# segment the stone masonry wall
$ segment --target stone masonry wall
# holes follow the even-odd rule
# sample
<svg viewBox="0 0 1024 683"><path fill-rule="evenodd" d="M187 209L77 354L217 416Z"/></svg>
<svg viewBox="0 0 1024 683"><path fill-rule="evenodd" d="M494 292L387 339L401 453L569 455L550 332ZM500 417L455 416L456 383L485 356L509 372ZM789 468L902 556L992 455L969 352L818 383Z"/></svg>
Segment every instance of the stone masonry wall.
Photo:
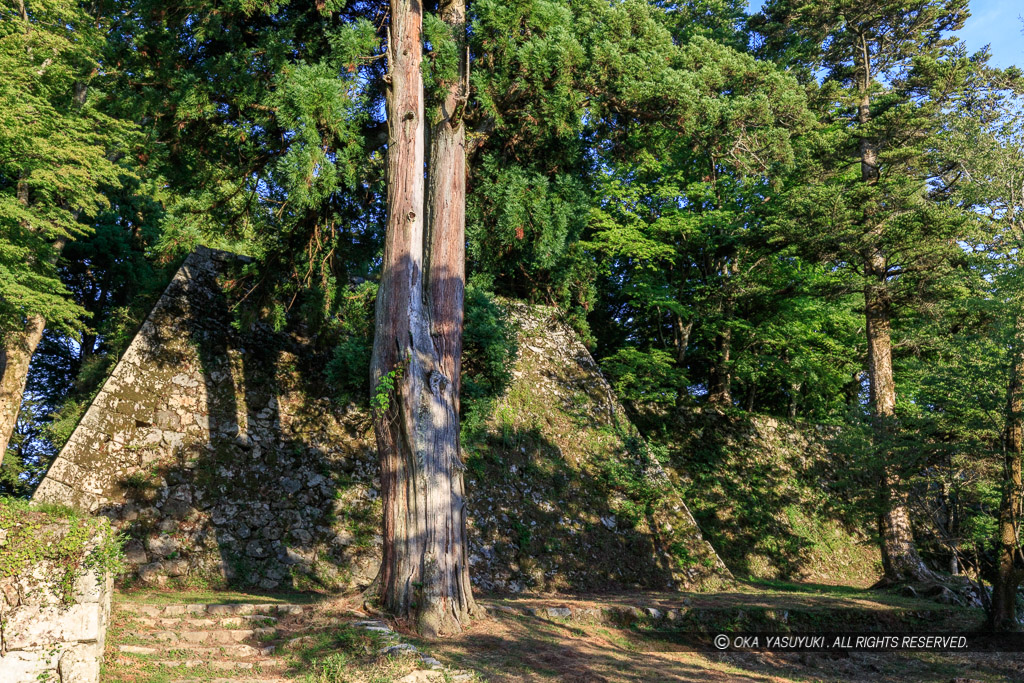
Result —
<svg viewBox="0 0 1024 683"><path fill-rule="evenodd" d="M64 601L54 580L64 569L49 562L35 564L29 576L0 578L0 681L7 683L23 683L49 681L64 683L98 683L104 651L104 639L109 618L112 583L110 576L93 570L85 571L75 582L67 605ZM45 530L57 536L68 526L57 524ZM87 547L101 541L96 537Z"/></svg>
<svg viewBox="0 0 1024 683"><path fill-rule="evenodd" d="M132 538L126 552L141 581L159 584L237 584L268 589L341 589L365 585L375 576L380 557L378 468L369 417L355 406L341 407L322 397L322 366L303 340L261 328L235 330L219 280L237 256L202 248L186 260L34 494L36 500L62 503L106 515ZM503 591L612 588L618 586L691 586L725 570L676 495L669 495L651 518L636 523L620 513L630 502L599 470L606 463L623 457L627 436L635 433L588 352L569 329L553 321L550 310L512 306L523 334L513 382L482 429L466 444L472 575L479 588Z"/></svg>
<svg viewBox="0 0 1024 683"><path fill-rule="evenodd" d="M321 371L306 359L311 355L300 340L256 326L242 332L232 328L230 310L218 280L237 256L201 248L185 261L37 489L34 500L66 504L108 516L116 526L128 533L127 558L144 582L155 583L241 584L266 589L320 587L333 589L367 581L376 573L377 513L373 449L367 438L365 417L319 398L313 389Z"/></svg>

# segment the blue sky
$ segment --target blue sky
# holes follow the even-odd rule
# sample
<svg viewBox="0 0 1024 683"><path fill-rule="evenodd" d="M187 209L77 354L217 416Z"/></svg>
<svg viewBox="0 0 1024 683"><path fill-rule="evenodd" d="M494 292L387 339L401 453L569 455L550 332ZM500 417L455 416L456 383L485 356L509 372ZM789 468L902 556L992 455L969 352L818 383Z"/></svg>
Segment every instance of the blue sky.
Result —
<svg viewBox="0 0 1024 683"><path fill-rule="evenodd" d="M1017 0L970 0L971 15L960 35L972 53L987 44L991 45L992 65L1004 68L1013 64L1024 66L1024 36L1021 32L1023 25L1019 17L1024 14L1024 4ZM750 0L750 11L755 12L762 4L762 0Z"/></svg>

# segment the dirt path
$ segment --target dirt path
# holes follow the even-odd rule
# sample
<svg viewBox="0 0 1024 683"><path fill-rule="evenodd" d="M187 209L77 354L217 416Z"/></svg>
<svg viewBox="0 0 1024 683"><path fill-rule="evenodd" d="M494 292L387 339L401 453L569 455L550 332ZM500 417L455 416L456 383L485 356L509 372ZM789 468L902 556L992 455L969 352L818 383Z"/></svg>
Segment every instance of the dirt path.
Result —
<svg viewBox="0 0 1024 683"><path fill-rule="evenodd" d="M705 594L639 592L584 596L483 597L489 615L456 638L425 642L406 632L400 638L439 659L448 671L468 672L458 680L497 683L615 683L713 681L761 682L820 681L967 683L974 681L1024 681L1024 654L880 653L819 654L683 652L671 634L690 628L738 630L799 630L813 624L819 631L850 630L851 623L875 632L968 631L980 622L981 610L949 606L896 595L835 587L780 584L771 586L738 584L731 590ZM152 591L118 596L110 634L103 683L151 683L241 680L317 683L387 683L415 673L416 681L442 681L445 673L424 671L420 653L394 652L388 637L352 626L367 617L361 596ZM213 648L217 655L201 666L189 666L201 648Z"/></svg>
<svg viewBox="0 0 1024 683"><path fill-rule="evenodd" d="M500 614L478 623L457 639L430 644L435 655L444 662L476 671L482 679L494 683L530 682L608 683L716 681L743 682L824 681L921 682L1024 681L1024 654L852 653L848 656L813 654L726 654L665 651L665 643L625 629L509 614Z"/></svg>

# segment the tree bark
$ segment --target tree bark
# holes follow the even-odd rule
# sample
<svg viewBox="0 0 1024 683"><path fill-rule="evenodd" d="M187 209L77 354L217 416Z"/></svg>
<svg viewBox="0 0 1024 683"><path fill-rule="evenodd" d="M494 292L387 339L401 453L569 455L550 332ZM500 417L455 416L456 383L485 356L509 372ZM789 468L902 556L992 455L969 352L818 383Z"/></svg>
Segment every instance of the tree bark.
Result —
<svg viewBox="0 0 1024 683"><path fill-rule="evenodd" d="M873 197L863 212L868 243L864 256L866 337L868 348L868 373L871 405L875 422L876 437L880 443L889 443L892 434L896 395L892 364L891 321L891 301L887 287L888 259L878 243L881 237L880 231L874 224L876 214ZM906 581L933 581L936 577L924 564L917 552L912 532L907 493L903 488L899 468L887 461L880 482L881 511L879 515L879 534L885 581L891 583ZM867 135L860 138L860 155L862 183L877 185L880 175L877 143ZM865 50L864 59L858 59L861 99L858 106L858 123L865 127L870 121L870 87L872 83L871 67Z"/></svg>
<svg viewBox="0 0 1024 683"><path fill-rule="evenodd" d="M674 314L674 325L676 353L676 361L678 366L682 368L687 350L694 323L692 319L684 322L680 315Z"/></svg>
<svg viewBox="0 0 1024 683"><path fill-rule="evenodd" d="M1005 434L1004 477L997 531L997 574L993 586L992 602L989 617L989 626L996 630L1014 630L1018 628L1016 609L1017 588L1024 577L1024 566L1018 541L1018 524L1020 519L1024 486L1022 479L1021 457L1024 444L1024 317L1016 322L1016 334L1008 392Z"/></svg>
<svg viewBox="0 0 1024 683"><path fill-rule="evenodd" d="M716 360L710 370L708 402L713 405L728 406L732 404L731 387L731 373L729 366L731 351L731 329L727 328L717 335L715 339Z"/></svg>
<svg viewBox="0 0 1024 683"><path fill-rule="evenodd" d="M876 280L870 281L865 291L866 311L866 331L868 346L868 369L871 405L875 422L876 437L881 444L889 443L892 435L896 396L892 365L891 322L891 306L882 277L879 273L884 272L885 260L879 253L868 261L868 275ZM883 466L883 475L880 482L882 507L879 517L880 542L885 580L891 583L906 581L934 581L934 575L924 564L917 552L914 542L908 504L908 493L904 490L898 467L887 461Z"/></svg>
<svg viewBox="0 0 1024 683"><path fill-rule="evenodd" d="M394 0L391 11L388 110L388 222L378 298L371 381L378 396L387 389L386 375L396 378L385 410L377 410L373 421L381 462L384 542L380 586L384 606L401 619L411 620L423 635L434 636L459 632L476 610L469 582L462 464L459 444L458 389L463 310L464 266L465 134L457 113L462 82L454 84L442 107L442 119L432 126L433 145L428 181L424 181L426 127L423 83L420 70L422 55L422 17L420 4L411 0ZM442 18L464 31L464 3L442 3Z"/></svg>
<svg viewBox="0 0 1024 683"><path fill-rule="evenodd" d="M3 347L0 351L0 460L6 451L16 426L25 389L31 359L42 338L46 323L41 316L35 315L29 317L23 331L11 333L5 338Z"/></svg>

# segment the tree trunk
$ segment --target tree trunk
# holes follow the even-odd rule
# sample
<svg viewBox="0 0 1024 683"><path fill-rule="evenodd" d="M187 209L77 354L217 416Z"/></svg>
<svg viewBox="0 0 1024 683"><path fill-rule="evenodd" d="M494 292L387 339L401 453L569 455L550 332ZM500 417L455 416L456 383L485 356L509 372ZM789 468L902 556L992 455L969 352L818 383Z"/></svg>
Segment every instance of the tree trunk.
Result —
<svg viewBox="0 0 1024 683"><path fill-rule="evenodd" d="M1016 337L1008 393L1005 435L1005 455L1003 488L997 530L998 551L997 560L997 576L994 582L989 622L990 627L997 630L1015 630L1018 626L1016 608L1017 589L1022 579L1022 565L1019 560L1020 552L1017 537L1017 525L1020 518L1024 484L1022 478L1021 460L1024 437L1024 317L1016 322Z"/></svg>
<svg viewBox="0 0 1024 683"><path fill-rule="evenodd" d="M863 212L869 244L864 257L866 331L868 350L868 373L871 405L875 421L876 437L880 443L889 443L892 434L896 395L892 364L891 321L891 301L887 290L888 260L878 244L881 235L874 223L876 213L873 198ZM924 564L917 552L913 536L908 504L908 494L903 488L898 467L887 462L880 480L882 508L879 517L879 532L885 582L934 581L935 575ZM862 182L875 186L880 176L877 144L867 137L861 137L860 144ZM869 64L865 61L859 63L861 70L861 100L858 107L858 122L863 126L870 122L870 88L872 77Z"/></svg>
<svg viewBox="0 0 1024 683"><path fill-rule="evenodd" d="M891 304L884 284L885 258L877 253L868 259L866 266L869 282L865 291L866 313L866 331L868 346L868 371L871 403L878 443L889 444L893 435L896 398L892 364L891 323ZM936 577L924 564L917 552L914 542L908 504L908 494L904 489L898 467L887 461L880 482L882 507L879 518L880 540L885 580L890 583L906 581L931 581Z"/></svg>
<svg viewBox="0 0 1024 683"><path fill-rule="evenodd" d="M688 347L691 334L693 327L693 319L684 322L680 315L674 313L674 320L675 324L674 329L675 334L676 356L677 365L682 369Z"/></svg>
<svg viewBox="0 0 1024 683"><path fill-rule="evenodd" d="M37 316L30 316L23 331L9 334L5 339L3 347L0 351L0 460L6 451L17 423L26 384L31 359L42 338L46 323L44 318Z"/></svg>
<svg viewBox="0 0 1024 683"><path fill-rule="evenodd" d="M376 325L371 376L376 395L389 394L386 409L376 411L374 424L381 462L384 542L380 586L384 606L399 618L413 620L420 633L431 636L458 632L476 610L469 582L462 465L459 443L458 399L464 288L465 135L457 113L462 84L457 82L442 106L442 119L432 127L433 141L428 183L424 181L425 147L424 91L420 68L422 53L420 4L407 0L394 0L391 12L388 111L388 221L380 284L376 306ZM442 3L442 18L459 27L464 27L464 4ZM394 377L392 390L383 377Z"/></svg>
<svg viewBox="0 0 1024 683"><path fill-rule="evenodd" d="M799 393L803 383L790 383L790 397L787 414L789 419L794 419L797 417L799 401Z"/></svg>
<svg viewBox="0 0 1024 683"><path fill-rule="evenodd" d="M727 406L732 404L731 387L731 373L729 367L729 363L731 351L731 330L727 328L715 337L716 360L710 371L709 386L709 403L721 406Z"/></svg>

